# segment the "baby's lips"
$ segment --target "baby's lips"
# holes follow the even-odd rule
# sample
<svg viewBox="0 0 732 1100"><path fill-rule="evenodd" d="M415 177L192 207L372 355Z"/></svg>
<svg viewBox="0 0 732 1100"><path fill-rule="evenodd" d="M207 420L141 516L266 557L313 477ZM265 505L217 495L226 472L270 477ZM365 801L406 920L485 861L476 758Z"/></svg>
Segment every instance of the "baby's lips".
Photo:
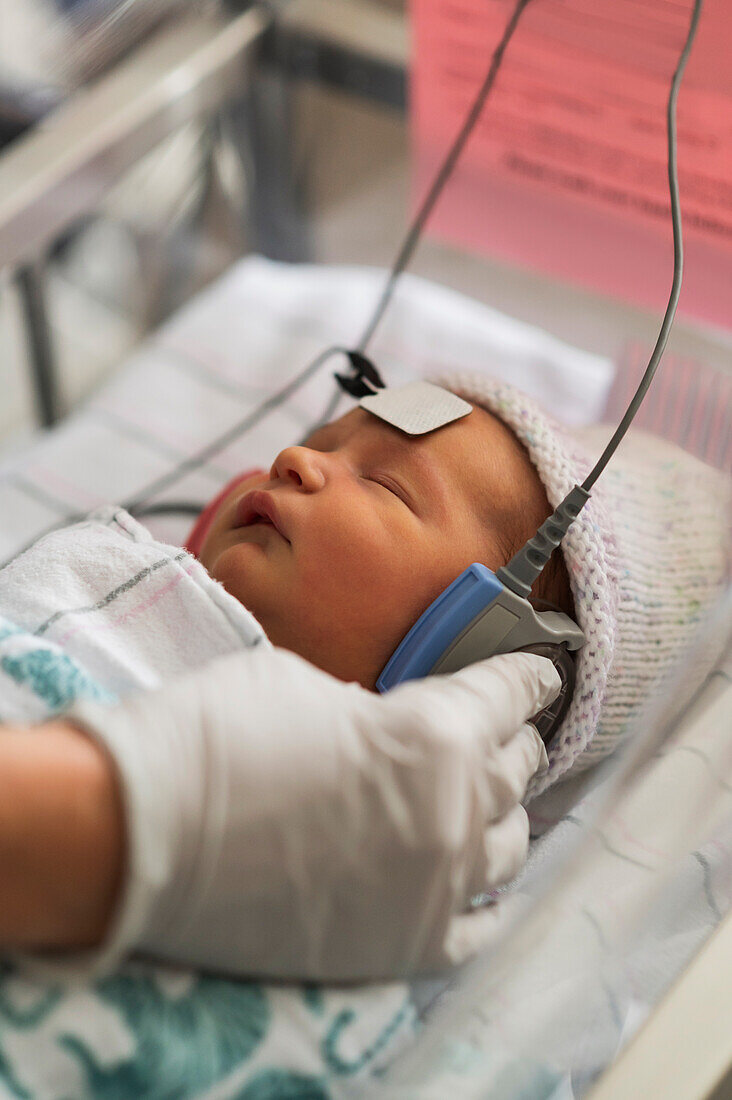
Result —
<svg viewBox="0 0 732 1100"><path fill-rule="evenodd" d="M257 489L247 492L239 501L236 508L234 522L234 528L236 529L248 526L260 519L269 522L286 541L290 542L287 532L284 528L280 511L271 494L265 490Z"/></svg>

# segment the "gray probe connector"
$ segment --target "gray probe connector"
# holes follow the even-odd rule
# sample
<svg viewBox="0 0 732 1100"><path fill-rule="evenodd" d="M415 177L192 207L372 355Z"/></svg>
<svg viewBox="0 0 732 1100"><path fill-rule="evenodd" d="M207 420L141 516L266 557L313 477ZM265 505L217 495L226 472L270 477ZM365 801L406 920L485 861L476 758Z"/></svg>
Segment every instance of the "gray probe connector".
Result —
<svg viewBox="0 0 732 1100"><path fill-rule="evenodd" d="M590 497L590 493L580 485L576 485L541 526L536 533L506 565L498 569L496 576L508 588L517 595L525 599L529 596L533 585L571 525Z"/></svg>

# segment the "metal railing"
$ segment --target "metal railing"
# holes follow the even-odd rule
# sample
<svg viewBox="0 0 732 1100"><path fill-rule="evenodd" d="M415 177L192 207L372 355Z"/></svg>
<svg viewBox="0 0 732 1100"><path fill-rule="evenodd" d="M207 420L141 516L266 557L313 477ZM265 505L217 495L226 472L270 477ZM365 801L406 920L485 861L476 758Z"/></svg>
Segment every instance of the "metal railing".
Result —
<svg viewBox="0 0 732 1100"><path fill-rule="evenodd" d="M108 73L80 90L16 141L0 158L0 270L13 272L22 303L29 364L40 423L51 425L60 414L54 353L45 298L44 259L55 242L84 216L92 213L127 170L185 123L204 118L234 100L247 101L247 110L238 110L231 126L250 148L255 170L250 199L254 246L274 258L305 259L308 252L307 215L291 173L287 103L291 84L306 79L402 110L406 100L407 23L403 14L370 0L290 0L265 6L256 3L239 13L236 5L172 20Z"/></svg>
<svg viewBox="0 0 732 1100"><path fill-rule="evenodd" d="M271 19L261 7L255 7L238 16L206 15L173 21L104 77L80 91L12 145L0 159L0 270L35 262L51 244L83 214L93 211L122 174L184 123L201 117L220 106L232 93L243 88L247 75L246 64Z"/></svg>

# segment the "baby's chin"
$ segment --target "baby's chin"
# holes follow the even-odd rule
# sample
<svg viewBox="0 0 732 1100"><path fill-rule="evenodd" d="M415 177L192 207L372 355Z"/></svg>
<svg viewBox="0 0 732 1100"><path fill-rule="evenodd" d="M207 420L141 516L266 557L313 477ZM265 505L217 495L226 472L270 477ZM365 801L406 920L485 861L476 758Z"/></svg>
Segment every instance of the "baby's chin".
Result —
<svg viewBox="0 0 732 1100"><path fill-rule="evenodd" d="M253 615L268 634L268 624L273 614L273 598L282 586L277 577L275 568L258 547L250 544L240 543L223 550L207 564L203 562L209 574L235 599Z"/></svg>

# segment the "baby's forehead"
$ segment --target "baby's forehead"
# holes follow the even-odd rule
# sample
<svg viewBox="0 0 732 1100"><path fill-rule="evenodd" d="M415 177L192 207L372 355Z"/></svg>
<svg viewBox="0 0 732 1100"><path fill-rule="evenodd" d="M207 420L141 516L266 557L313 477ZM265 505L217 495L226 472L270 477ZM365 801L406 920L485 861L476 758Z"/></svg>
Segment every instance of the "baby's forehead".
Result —
<svg viewBox="0 0 732 1100"><path fill-rule="evenodd" d="M470 414L424 435L412 436L389 424L360 407L352 409L344 415L317 429L305 443L310 446L333 449L355 442L370 450L381 451L386 455L397 454L407 460L429 454L447 467L463 464L472 457L479 462L484 462L489 452L525 453L523 448L511 431L493 414L479 406L473 406Z"/></svg>
<svg viewBox="0 0 732 1100"><path fill-rule="evenodd" d="M437 478L446 492L463 496L470 504L484 512L487 502L508 504L520 499L528 481L539 480L524 448L508 427L497 417L479 406L473 406L471 412L462 418L422 436L410 436L363 409L356 408L321 428L310 437L306 444L318 449L331 450L347 448L370 462L384 463L409 472L416 478L432 485Z"/></svg>

